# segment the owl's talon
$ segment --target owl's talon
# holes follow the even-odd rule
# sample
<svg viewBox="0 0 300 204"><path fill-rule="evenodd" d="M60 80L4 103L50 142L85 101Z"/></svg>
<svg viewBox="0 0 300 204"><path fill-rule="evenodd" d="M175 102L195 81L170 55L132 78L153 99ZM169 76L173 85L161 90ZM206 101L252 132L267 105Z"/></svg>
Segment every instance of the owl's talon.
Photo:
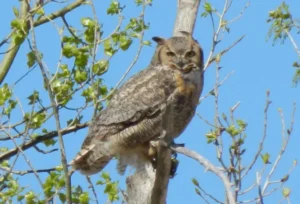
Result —
<svg viewBox="0 0 300 204"><path fill-rule="evenodd" d="M174 143L174 142L170 144L170 146L175 147L183 147L186 145L183 143Z"/></svg>
<svg viewBox="0 0 300 204"><path fill-rule="evenodd" d="M172 158L171 159L171 163L170 174L170 178L174 178L176 174L179 163L179 160L176 159L177 155L176 153L176 156Z"/></svg>

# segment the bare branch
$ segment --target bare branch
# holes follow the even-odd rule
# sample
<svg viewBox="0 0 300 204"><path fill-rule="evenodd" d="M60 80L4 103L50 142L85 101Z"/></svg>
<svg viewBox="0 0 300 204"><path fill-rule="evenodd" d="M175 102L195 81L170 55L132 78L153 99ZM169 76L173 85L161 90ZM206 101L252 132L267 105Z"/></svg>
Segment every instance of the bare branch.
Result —
<svg viewBox="0 0 300 204"><path fill-rule="evenodd" d="M41 18L33 23L33 26L36 27L45 23L49 22L49 20L53 20L59 17L61 17L65 15L76 8L82 5L87 0L78 0L66 6L58 11L52 13L46 16L41 17Z"/></svg>
<svg viewBox="0 0 300 204"><path fill-rule="evenodd" d="M15 170L10 172L10 173L18 175L22 175L31 174L36 172L37 173L50 173L51 171L55 171L58 169L54 168L49 168L47 169L38 169L34 171L32 170L19 171L15 171ZM0 167L0 169L5 171L8 172L9 172L10 169L5 167Z"/></svg>
<svg viewBox="0 0 300 204"><path fill-rule="evenodd" d="M172 150L182 154L191 158L197 161L203 166L204 166L205 170L210 171L219 177L222 181L224 185L226 192L227 197L229 202L229 204L234 204L236 203L232 192L231 189L231 185L228 179L220 169L215 166L208 160L196 152L195 152L184 147L176 147L172 146L171 148Z"/></svg>
<svg viewBox="0 0 300 204"><path fill-rule="evenodd" d="M36 137L28 142L25 143L20 146L21 150L26 150L37 144L42 142L46 140L54 138L58 136L58 131L54 131L41 135L40 135ZM76 125L60 130L62 136L67 134L72 133L84 128L88 127L88 123L85 123ZM19 151L18 147L14 149L12 149L1 155L0 156L0 162L4 160L6 160L16 155Z"/></svg>

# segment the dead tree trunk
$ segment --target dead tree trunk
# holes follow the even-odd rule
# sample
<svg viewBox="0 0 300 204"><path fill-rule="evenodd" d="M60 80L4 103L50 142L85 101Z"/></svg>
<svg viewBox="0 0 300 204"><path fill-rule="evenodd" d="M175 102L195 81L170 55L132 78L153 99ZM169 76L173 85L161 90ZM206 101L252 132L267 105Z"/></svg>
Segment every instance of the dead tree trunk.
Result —
<svg viewBox="0 0 300 204"><path fill-rule="evenodd" d="M157 168L155 172L150 164L146 164L138 168L133 175L127 177L126 183L127 185L126 200L128 204L166 204L166 199L169 180L171 159L171 150L163 145L163 141L160 141L158 148L158 155ZM194 29L195 24L198 10L201 0L178 0L178 6L175 24L173 34L175 36L179 36L181 35L180 31L184 31L188 32L192 34Z"/></svg>

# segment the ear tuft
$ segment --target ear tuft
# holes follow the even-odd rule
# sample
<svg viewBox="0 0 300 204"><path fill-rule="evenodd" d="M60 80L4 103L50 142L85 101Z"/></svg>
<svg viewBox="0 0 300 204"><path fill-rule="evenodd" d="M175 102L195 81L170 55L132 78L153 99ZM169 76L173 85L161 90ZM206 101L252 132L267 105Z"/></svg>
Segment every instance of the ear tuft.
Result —
<svg viewBox="0 0 300 204"><path fill-rule="evenodd" d="M162 45L165 44L166 40L163 38L155 36L155 37L152 38L152 40L156 42L158 45Z"/></svg>

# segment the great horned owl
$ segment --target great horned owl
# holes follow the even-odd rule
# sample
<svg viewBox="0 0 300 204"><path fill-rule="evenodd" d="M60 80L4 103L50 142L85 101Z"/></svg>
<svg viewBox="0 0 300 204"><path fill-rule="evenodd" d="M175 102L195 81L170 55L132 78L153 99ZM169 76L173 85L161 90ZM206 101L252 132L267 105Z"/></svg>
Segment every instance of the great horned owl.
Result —
<svg viewBox="0 0 300 204"><path fill-rule="evenodd" d="M77 155L71 163L74 169L79 170L82 174L89 175L94 174L102 170L114 156L121 161L119 172L123 173L125 170L124 166L133 163L130 159L136 156L145 161L151 162L153 158L149 153L152 142L158 139L164 130L163 124L167 124L170 128L167 135L173 139L179 136L187 126L194 115L195 111L203 86L203 52L197 41L193 39L189 33L183 32L183 36L166 39L158 37L153 37L153 40L158 44L156 50L149 67L135 75L116 91L106 109L91 123L87 137L83 143L81 151Z"/></svg>

